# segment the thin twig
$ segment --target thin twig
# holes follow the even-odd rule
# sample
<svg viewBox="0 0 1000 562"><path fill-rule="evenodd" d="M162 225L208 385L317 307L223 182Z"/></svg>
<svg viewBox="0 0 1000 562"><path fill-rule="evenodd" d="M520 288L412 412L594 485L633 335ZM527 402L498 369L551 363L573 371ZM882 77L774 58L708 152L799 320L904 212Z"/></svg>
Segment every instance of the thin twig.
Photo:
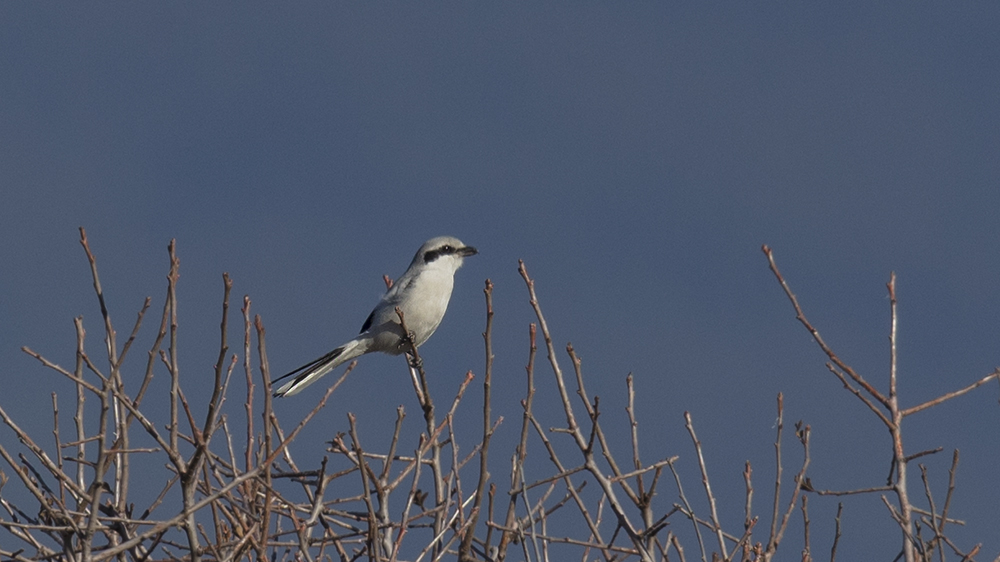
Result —
<svg viewBox="0 0 1000 562"><path fill-rule="evenodd" d="M860 385L872 396L886 407L888 407L888 399L866 381L848 365L842 361L824 341L817 330L813 327L804 314L794 294L778 269L772 251L767 245L763 245L762 250L767 257L770 268L789 299L796 313L796 317L811 334L816 342L827 356L856 382Z"/></svg>
<svg viewBox="0 0 1000 562"><path fill-rule="evenodd" d="M964 388L956 391L950 392L921 404L903 410L900 414L904 417L919 412L956 397L963 395L976 388L994 379L1000 380L1000 367L988 375Z"/></svg>
<svg viewBox="0 0 1000 562"><path fill-rule="evenodd" d="M480 462L478 483L476 489L473 510L474 515L470 516L471 521L459 547L459 560L473 560L471 553L473 539L489 476L488 469L488 452L493 432L493 427L491 417L491 397L492 369L494 357L492 346L492 331L493 311L492 300L493 284L488 278L485 282L484 292L486 303L486 326L483 334L485 349L485 361L483 411L483 436L480 449ZM489 547L489 539L485 544Z"/></svg>
<svg viewBox="0 0 1000 562"><path fill-rule="evenodd" d="M695 449L702 478L702 485L707 497L709 504L711 521L713 530L716 534L719 545L719 553L724 556L727 551L724 540L721 525L719 521L716 504L716 500L712 491L708 475L701 444L696 435L690 413L686 411L684 413L685 425L693 442Z"/></svg>
<svg viewBox="0 0 1000 562"><path fill-rule="evenodd" d="M830 562L835 562L837 549L841 535L841 519L843 507L843 503L838 502L838 507L835 519L835 535L831 550Z"/></svg>

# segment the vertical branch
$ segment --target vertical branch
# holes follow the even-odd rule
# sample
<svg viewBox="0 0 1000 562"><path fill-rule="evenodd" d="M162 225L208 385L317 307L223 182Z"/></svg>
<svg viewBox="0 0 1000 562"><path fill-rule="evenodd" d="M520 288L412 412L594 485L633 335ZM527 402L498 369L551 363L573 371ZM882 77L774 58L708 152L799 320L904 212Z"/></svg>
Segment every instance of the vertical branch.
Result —
<svg viewBox="0 0 1000 562"><path fill-rule="evenodd" d="M170 447L179 478L185 515L181 525L187 537L191 562L197 562L201 560L198 529L194 509L198 476L196 466L183 460L183 456L180 451L179 410L183 397L180 387L179 376L178 345L178 323L176 285L179 278L179 259L176 254L176 240L171 240L168 249L171 265L168 275L168 291L169 321L168 368L171 377L170 400ZM197 461L200 457L197 445L192 460ZM195 435L196 446L201 440ZM192 423L192 430L197 430Z"/></svg>
<svg viewBox="0 0 1000 562"><path fill-rule="evenodd" d="M179 449L179 396L180 392L177 359L177 321L176 286L179 276L179 261L175 253L176 242L172 239L168 247L171 262L171 266L168 277L169 334L170 332L169 349L170 362L169 369L171 377L170 400L170 438L169 442L172 450L178 453Z"/></svg>
<svg viewBox="0 0 1000 562"><path fill-rule="evenodd" d="M146 391L153 378L153 370L160 352L161 345L166 336L170 314L170 305L171 301L170 297L171 291L170 283L168 282L167 292L165 297L163 310L161 316L161 322L154 342L147 354L147 362L144 377L136 396L133 401L133 405L137 408L140 406ZM129 424L135 418L131 412L128 419ZM173 271L173 263L170 270ZM168 273L168 280L170 277L170 273Z"/></svg>
<svg viewBox="0 0 1000 562"><path fill-rule="evenodd" d="M403 538L407 534L410 521L409 513L412 506L420 491L418 487L420 479L424 442L414 451L413 474L410 491L409 490L400 521L400 530L396 538L390 557L390 562L396 562L401 546Z"/></svg>
<svg viewBox="0 0 1000 562"><path fill-rule="evenodd" d="M746 493L745 506L745 512L744 527L745 531L749 529L753 518L752 511L753 488L751 479L752 475L752 467L749 459L745 464L744 476Z"/></svg>
<svg viewBox="0 0 1000 562"><path fill-rule="evenodd" d="M608 464L618 483L627 496L637 507L641 507L643 500L631 489L627 478L621 478L622 472L612 454L601 426L595 421L599 416L597 405L598 397L595 396L594 405L590 404L588 396L585 390L582 371L582 361L576 354L571 344L567 344L567 352L573 364L575 377L577 382L577 393L580 398L588 415L593 422L591 440L596 437L601 446L601 450L605 460Z"/></svg>
<svg viewBox="0 0 1000 562"><path fill-rule="evenodd" d="M396 411L397 415L389 450L385 458L382 471L379 476L379 480L380 486L386 487L390 487L390 475L398 444L404 418L405 418L405 410L401 404Z"/></svg>
<svg viewBox="0 0 1000 562"><path fill-rule="evenodd" d="M115 340L116 336L106 304L98 274L96 264L96 260L90 249L84 227L79 228L81 237L80 242L85 250L90 265L94 288L98 298L105 326L106 336L105 340L109 362L112 372L117 366L117 350Z"/></svg>
<svg viewBox="0 0 1000 562"><path fill-rule="evenodd" d="M594 456L593 445L593 434L600 434L596 404L592 409L588 403L587 410L591 417L593 433L590 440L584 437L573 413L562 371L558 363L550 333L538 302L533 280L529 276L523 261L519 261L519 272L527 286L529 294L529 302L535 313L545 341L549 360L559 392L567 423L566 432L570 434L583 456L585 468L597 482L616 518L619 527L625 531L643 562L652 561L652 553L646 547L645 539L631 522L616 494L612 482L597 465ZM570 344L567 349L575 365L579 366ZM629 490L624 479L619 479L619 483L628 494ZM582 384L581 395L587 404L586 397L582 395ZM611 459L610 454L605 454L606 458ZM578 374L578 382L583 380Z"/></svg>
<svg viewBox="0 0 1000 562"><path fill-rule="evenodd" d="M767 551L773 552L777 545L776 541L780 508L780 497L782 472L781 451L781 438L783 426L783 394L779 392L777 396L777 412L778 414L776 423L777 433L775 443L776 468L775 485L773 504L771 528L767 547Z"/></svg>
<svg viewBox="0 0 1000 562"><path fill-rule="evenodd" d="M245 452L245 470L250 471L253 465L252 453L254 449L253 400L254 394L254 387L250 354L251 356L251 330L250 311L251 301L248 295L244 295L244 305L241 310L244 321L244 369L246 377L247 387L247 395L245 403L247 436Z"/></svg>
<svg viewBox="0 0 1000 562"><path fill-rule="evenodd" d="M357 433L356 418L353 413L348 413L353 452L357 460L359 471L361 477L362 491L361 495L366 507L368 529L366 539L366 548L368 549L369 559L377 562L383 560L379 520L371 500L371 489L369 480L373 476L364 458L365 454L363 450Z"/></svg>
<svg viewBox="0 0 1000 562"><path fill-rule="evenodd" d="M840 537L841 537L841 518L843 507L843 503L839 501L837 513L835 519L835 535L831 550L830 562L835 562L837 549Z"/></svg>
<svg viewBox="0 0 1000 562"><path fill-rule="evenodd" d="M461 543L459 551L459 560L474 560L471 554L471 548L489 476L488 469L488 451L493 431L491 417L491 390L492 368L494 357L492 347L492 328L493 314L492 299L493 283L487 278L484 290L487 313L486 327L483 334L486 359L484 379L483 436L480 452L480 465L479 478L472 512L471 521ZM488 542L485 548L490 548Z"/></svg>
<svg viewBox="0 0 1000 562"><path fill-rule="evenodd" d="M949 483L944 505L941 513L939 526L936 531L939 535L943 535L945 525L948 520L948 514L955 487L955 477L959 460L959 450L955 449L953 453L953 458L951 467L949 471Z"/></svg>
<svg viewBox="0 0 1000 562"><path fill-rule="evenodd" d="M446 414L442 424L448 429L448 434L445 440L450 446L451 454L451 465L448 476L448 501L443 511L448 512L453 502L457 509L454 515L457 526L463 526L466 521L465 513L462 507L465 503L460 472L460 461L458 456L459 448L454 430L454 408ZM473 501L474 497L470 495L468 500ZM457 406L457 402L453 402L453 406Z"/></svg>
<svg viewBox="0 0 1000 562"><path fill-rule="evenodd" d="M833 536L833 545L830 549L830 562L836 562L837 558L837 545L840 541L840 516L844 511L844 506L843 502L837 502L837 516L834 520L836 524Z"/></svg>
<svg viewBox="0 0 1000 562"><path fill-rule="evenodd" d="M897 349L896 345L897 325L897 304L895 292L895 273L891 271L890 280L887 286L889 292L890 304L891 323L890 330L890 364L889 395L890 401L897 397Z"/></svg>
<svg viewBox="0 0 1000 562"><path fill-rule="evenodd" d="M484 544L485 545L484 549L487 553L491 553L492 534L493 536L495 498L497 487L496 483L490 483L488 495L487 532Z"/></svg>
<svg viewBox="0 0 1000 562"><path fill-rule="evenodd" d="M933 535L930 540L926 542L926 549L923 556L928 559L933 558L933 550L940 544L942 537L937 533L938 525L938 516L936 506L930 486L926 467L922 464L918 464L921 474L921 478L924 486L925 496L928 501L930 524Z"/></svg>
<svg viewBox="0 0 1000 562"><path fill-rule="evenodd" d="M515 533L520 534L520 529L513 529L517 521L515 516L518 497L524 493L524 462L527 452L527 441L532 413L532 407L535 390L534 385L534 363L537 351L536 338L536 326L533 322L529 327L529 353L528 362L525 369L527 380L526 397L521 402L523 410L522 425L519 444L516 449L512 463L511 485L507 512L504 524L505 529L498 546L498 560L504 560L509 542L516 538ZM525 497L525 505L529 504Z"/></svg>
<svg viewBox="0 0 1000 562"><path fill-rule="evenodd" d="M244 295L241 311L243 318L243 363L246 382L246 398L244 403L246 431L246 440L244 452L244 471L249 472L255 469L261 458L254 455L255 448L254 420L253 416L254 388L251 357L252 340L251 333L252 322L250 316L251 301L248 295ZM245 482L241 491L243 496L250 499L246 507L251 517L259 521L260 503L257 491L259 487L257 479ZM267 528L254 525L255 533L246 535L252 543L249 548L255 549L259 560L266 548L267 534ZM234 461L233 469L235 474L237 469ZM265 388L265 396L270 394Z"/></svg>
<svg viewBox="0 0 1000 562"><path fill-rule="evenodd" d="M77 341L76 358L74 374L77 393L76 398L76 411L74 417L74 421L76 429L77 451L76 476L78 488L82 490L86 489L85 479L86 453L86 435L84 423L84 407L86 399L85 388L83 384L84 347L85 331L82 324L82 317L78 317L74 320ZM84 498L78 498L77 509L82 511Z"/></svg>
<svg viewBox="0 0 1000 562"><path fill-rule="evenodd" d="M887 287L889 292L891 316L890 339L890 372L888 405L892 422L890 428L893 445L894 463L896 470L896 477L893 487L899 502L899 522L903 532L903 551L906 562L915 562L914 544L910 538L912 529L912 507L908 498L907 481L907 460L903 448L901 426L903 415L898 403L897 386L897 302L895 290L896 275L892 272Z"/></svg>
<svg viewBox="0 0 1000 562"><path fill-rule="evenodd" d="M426 373L411 331L406 326L404 312L397 306L395 311L400 321L400 326L404 334L405 342L409 348L410 368L417 371L419 378L419 384L417 388L417 396L423 410L427 433L431 440L431 465L435 491L435 508L439 508L445 504L448 498L443 468L441 462L441 443L437 437L435 409L428 387ZM434 531L433 556L437 557L442 551L442 544L440 540L445 529L446 514L443 509L436 509L434 515Z"/></svg>
<svg viewBox="0 0 1000 562"><path fill-rule="evenodd" d="M109 367L109 379L120 388L122 387L117 354L116 335L106 303L96 264L96 259L90 248L85 229L80 227L80 242L85 251L90 267L94 289L99 301L105 332L105 341ZM129 445L127 437L125 419L122 407L118 402L117 398L112 397L112 404L115 426L115 440L120 448L127 450ZM114 480L114 502L116 506L124 505L123 493L128 491L122 489L124 477L122 460L123 455L115 454L116 472Z"/></svg>
<svg viewBox="0 0 1000 562"><path fill-rule="evenodd" d="M220 328L221 336L220 353L215 368L215 375L212 394L209 400L204 426L199 429L191 418L192 440L195 446L194 451L180 473L184 509L190 512L184 524L190 546L192 562L197 562L201 557L195 515L191 507L196 503L197 491L201 469L209 453L208 448L217 418L223 387L223 374L225 370L225 357L228 352L227 336L229 297L232 284L228 274L223 274L224 284L223 311ZM176 347L171 341L171 356L172 372L177 373L176 356ZM176 303L174 300L172 308L172 332L176 326ZM172 379L179 391L178 377L175 375Z"/></svg>
<svg viewBox="0 0 1000 562"><path fill-rule="evenodd" d="M715 497L711 489L703 454L701 444L696 435L690 414L687 410L684 415L686 426L694 444L702 477L702 483L705 490L709 504L712 528L716 535L719 545L719 551L720 555L725 556L727 550L725 545L723 533L718 517Z"/></svg>
<svg viewBox="0 0 1000 562"><path fill-rule="evenodd" d="M270 376L266 353L265 330L263 323L259 315L254 318L258 339L258 348L262 379L264 388L263 425L263 433L265 457L262 469L264 477L264 485L266 489L264 493L263 511L261 517L261 539L258 544L257 556L259 560L265 560L270 530L270 520L273 489L271 464L278 453L272 449L272 394L270 386ZM328 391L323 400L324 404L331 391ZM294 433L287 440L294 436Z"/></svg>
<svg viewBox="0 0 1000 562"><path fill-rule="evenodd" d="M115 400L118 438L114 447L127 452L118 454L116 461L116 509L120 515L128 510L128 497L130 478L130 447L129 425L134 418L120 402L116 395ZM151 298L147 296L142 307L137 315L137 319L130 336L123 347L111 374L120 393L124 395L124 382L121 375L120 367L137 335L145 314L150 305Z"/></svg>
<svg viewBox="0 0 1000 562"><path fill-rule="evenodd" d="M553 370L558 389L567 421L568 431L574 438L581 449L586 449L587 445L579 430L565 384L562 372L557 359L549 330L540 309L534 289L534 281L529 277L523 262L519 261L519 272L527 284L529 292L529 303L535 311L545 341L548 359Z"/></svg>
<svg viewBox="0 0 1000 562"><path fill-rule="evenodd" d="M804 455L802 467L793 479L794 486L792 494L785 512L782 517L776 532L769 541L767 550L765 552L765 559L769 560L773 557L780 542L787 528L788 523L802 491L806 472L810 463L809 442L809 438L811 430L809 425L805 425L800 421L796 423L796 435L799 439L803 447Z"/></svg>
<svg viewBox="0 0 1000 562"><path fill-rule="evenodd" d="M222 318L220 324L220 345L219 356L214 369L214 382L213 391L208 404L208 410L202 430L205 442L204 446L206 450L214 432L214 427L217 422L223 385L223 376L225 369L225 358L228 353L228 341L227 343L229 299L233 283L227 272L223 274L224 287Z"/></svg>
<svg viewBox="0 0 1000 562"><path fill-rule="evenodd" d="M626 410L629 420L633 453L633 463L635 471L640 471L636 476L637 493L634 499L639 499L636 505L641 511L644 529L649 530L654 527L654 515L651 501L655 492L656 478L654 478L647 493L642 474L642 465L639 451L638 430L638 425L635 415L633 375L629 373L626 379L628 395L628 403ZM655 535L651 533L646 536L646 547L649 552L653 552L655 545Z"/></svg>
<svg viewBox="0 0 1000 562"><path fill-rule="evenodd" d="M386 529L382 537L383 551L386 556L396 556L398 549L393 541L391 519L389 504L389 497L396 487L390 480L392 466L395 458L405 413L403 406L397 406L397 415L389 450L385 457L381 473L373 478L379 501L379 521L386 524ZM400 526L400 534L404 533L404 527L401 521Z"/></svg>
<svg viewBox="0 0 1000 562"><path fill-rule="evenodd" d="M802 554L802 562L811 562L812 560L810 542L810 521L808 513L808 496L804 494L801 498L801 510L803 518L804 532L804 544Z"/></svg>
<svg viewBox="0 0 1000 562"><path fill-rule="evenodd" d="M99 395L101 403L96 438L97 455L93 465L93 478L88 488L89 499L87 528L84 534L82 555L84 560L89 560L92 552L93 543L99 524L101 498L105 485L103 476L110 464L111 456L107 450L108 434L108 412L111 408L112 388L115 382L109 378L102 377L102 387ZM78 330L82 330L82 318L77 318ZM85 354L84 361L89 363Z"/></svg>
<svg viewBox="0 0 1000 562"><path fill-rule="evenodd" d="M58 469L60 473L64 473L62 450L62 443L59 428L59 411L58 406L57 393L53 392L51 394L53 415L53 433L55 444L56 460ZM59 500L61 505L65 506L65 484L61 478L59 480Z"/></svg>
<svg viewBox="0 0 1000 562"><path fill-rule="evenodd" d="M112 404L114 416L115 438L113 448L118 450L114 456L115 475L114 480L113 503L118 512L123 512L127 505L128 491L128 475L130 442L128 430L128 421L125 407L121 403L115 394L112 398ZM110 384L122 390L124 386L118 366L114 365L110 374Z"/></svg>
<svg viewBox="0 0 1000 562"><path fill-rule="evenodd" d="M633 451L633 465L635 470L641 470L642 466L639 452L637 422L635 417L634 402L635 393L632 374L630 373L626 376L626 381L628 396L628 403L626 410L630 424L632 449ZM641 473L636 475L637 486L640 497L645 494L642 475Z"/></svg>

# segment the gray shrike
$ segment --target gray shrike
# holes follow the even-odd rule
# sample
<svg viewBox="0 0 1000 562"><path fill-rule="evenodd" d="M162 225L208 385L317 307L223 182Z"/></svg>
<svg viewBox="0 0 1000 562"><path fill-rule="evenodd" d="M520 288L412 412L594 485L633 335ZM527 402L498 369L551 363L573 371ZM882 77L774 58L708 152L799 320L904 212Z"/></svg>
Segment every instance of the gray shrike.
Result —
<svg viewBox="0 0 1000 562"><path fill-rule="evenodd" d="M364 354L379 351L396 356L408 350L395 308L399 307L402 311L408 328L415 336L414 344L419 347L432 335L442 320L452 294L455 272L463 265L463 258L477 254L477 250L453 237L442 236L430 239L420 247L406 271L394 283L377 304L363 325L359 336L349 342L273 381L277 382L290 377L294 378L274 391L274 396L292 396L338 366Z"/></svg>

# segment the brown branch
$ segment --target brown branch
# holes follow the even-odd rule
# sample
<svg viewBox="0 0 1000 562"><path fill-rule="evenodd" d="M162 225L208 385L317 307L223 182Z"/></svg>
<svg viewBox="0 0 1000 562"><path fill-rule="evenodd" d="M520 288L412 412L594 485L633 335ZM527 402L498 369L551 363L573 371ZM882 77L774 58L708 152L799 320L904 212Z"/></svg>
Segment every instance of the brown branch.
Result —
<svg viewBox="0 0 1000 562"><path fill-rule="evenodd" d="M804 544L802 554L802 558L803 562L811 562L812 558L811 554L810 539L810 521L808 513L808 496L804 494L801 498L801 509L803 520Z"/></svg>
<svg viewBox="0 0 1000 562"><path fill-rule="evenodd" d="M773 252L767 245L763 245L762 250L767 257L770 268L789 299L796 313L796 317L810 333L822 350L832 361L852 378L856 383L860 385L873 397L888 408L888 399L866 381L848 365L841 360L825 342L820 335L817 329L813 327L804 314L794 294L778 269L773 256Z"/></svg>
<svg viewBox="0 0 1000 562"><path fill-rule="evenodd" d="M356 418L353 413L348 413L348 419L350 427L350 434L353 446L352 447L359 464L362 488L363 501L367 509L367 517L368 529L366 537L366 545L370 559L377 561L384 560L380 548L380 527L378 518L371 500L370 483L368 479L375 475L364 459L363 450L357 433Z"/></svg>
<svg viewBox="0 0 1000 562"><path fill-rule="evenodd" d="M115 337L116 336L107 307L97 270L96 259L90 248L84 227L79 227L80 242L85 251L90 265L94 289L99 301L102 317L105 324L106 338L105 343L112 372L117 368L117 361Z"/></svg>
<svg viewBox="0 0 1000 562"><path fill-rule="evenodd" d="M749 460L745 462L745 468L743 473L745 484L745 499L744 528L748 529L753 518L752 511L752 502L754 490L752 484L751 478L752 474L752 467Z"/></svg>
<svg viewBox="0 0 1000 562"><path fill-rule="evenodd" d="M945 501L940 518L940 526L935 530L939 535L943 535L945 525L948 520L948 514L955 487L955 477L959 460L959 450L955 449L953 453L953 458L951 466L949 470L949 479L948 490L946 494Z"/></svg>
<svg viewBox="0 0 1000 562"><path fill-rule="evenodd" d="M589 441L585 439L573 413L561 370L556 357L550 334L535 293L534 282L529 276L523 262L519 260L519 271L527 286L529 294L529 301L534 311L545 340L551 366L555 376L568 426L568 430L584 457L584 462L588 470L601 488L617 520L618 527L625 530L633 544L640 553L640 558L645 562L652 560L652 553L646 547L642 537L630 520L614 490L614 484L606 478L597 465ZM588 405L587 408L597 433L597 412ZM574 357L571 346L567 346L572 358ZM619 485L626 487L627 483L620 481Z"/></svg>
<svg viewBox="0 0 1000 562"><path fill-rule="evenodd" d="M783 469L781 458L781 439L783 428L783 394L779 392L777 396L777 412L775 450L776 464L775 483L775 487L772 510L772 515L770 532L767 547L767 552L773 552L777 545L776 538L778 531L778 525L780 506L780 497L782 473Z"/></svg>
<svg viewBox="0 0 1000 562"><path fill-rule="evenodd" d="M796 434L800 441L803 447L803 463L800 470L792 480L795 485L792 496L786 510L777 533L773 538L771 545L768 550L772 556L777 548L787 527L788 522L797 502L797 498L801 494L805 480L805 475L811 460L809 449L810 426L797 422L796 425Z"/></svg>
<svg viewBox="0 0 1000 562"><path fill-rule="evenodd" d="M404 312L397 306L395 311L400 321L400 326L404 335L403 339L409 349L411 374L414 369L418 374L419 385L415 385L417 396L423 411L428 435L435 435L436 418L434 404L430 395L425 371L412 333L406 325ZM435 488L435 506L443 506L448 498L445 487L443 470L441 464L441 443L435 438L430 442L432 459L431 467ZM440 536L443 531L444 515L441 511L436 513L434 526L435 536ZM435 555L440 552L440 543L435 549Z"/></svg>
<svg viewBox="0 0 1000 562"><path fill-rule="evenodd" d="M907 457L904 452L902 437L902 411L899 406L897 390L897 341L898 327L897 300L895 290L896 276L892 271L887 286L890 303L890 351L889 396L888 406L892 422L889 427L892 440L896 478L892 485L899 504L899 512L893 514L899 524L904 535L903 552L906 562L913 562L915 558L914 544L916 540L913 536L911 505L908 494L907 481Z"/></svg>
<svg viewBox="0 0 1000 562"><path fill-rule="evenodd" d="M841 518L843 507L843 503L838 503L838 508L835 520L835 534L833 543L831 549L831 556L830 561L835 562L838 544L841 537Z"/></svg>
<svg viewBox="0 0 1000 562"><path fill-rule="evenodd" d="M246 379L247 393L244 407L246 414L246 441L244 465L244 470L250 470L253 463L252 455L255 442L253 411L254 386L251 362L251 324L250 315L251 299L245 294L241 311L243 316L244 336L243 352L244 356L244 370Z"/></svg>
<svg viewBox="0 0 1000 562"><path fill-rule="evenodd" d="M205 445L197 450L191 464L197 464L199 453L203 456L207 449L214 431L213 429L217 423L224 387L225 360L229 348L227 340L228 324L229 298L233 283L227 272L223 273L224 289L222 318L220 324L220 344L219 355L214 370L214 378L213 391L208 403L208 410L206 414L205 421L201 429ZM192 432L197 428L192 427Z"/></svg>
<svg viewBox="0 0 1000 562"><path fill-rule="evenodd" d="M567 352L570 357L574 367L574 371L577 383L577 391L592 422L591 435L587 443L592 443L595 436L601 445L602 454L615 476L620 477L622 473L615 460L608 445L602 427L595 421L599 414L595 406L591 406L584 387L582 369L582 361L577 355L572 345L568 343ZM619 478L617 481L628 498L640 509L644 502L642 498L632 489L626 479ZM595 396L595 405L599 398ZM588 444L588 449L592 446Z"/></svg>
<svg viewBox="0 0 1000 562"><path fill-rule="evenodd" d="M859 399L888 427L891 425L891 422L881 410L857 389L850 384L845 375L832 364L828 362L826 366L842 383L845 388Z"/></svg>
<svg viewBox="0 0 1000 562"><path fill-rule="evenodd" d="M946 394L918 405L903 410L900 414L904 417L919 412L956 397L963 395L976 388L994 379L1000 380L1000 367L988 375L964 388Z"/></svg>
<svg viewBox="0 0 1000 562"><path fill-rule="evenodd" d="M525 368L527 377L526 396L521 402L523 410L520 440L514 455L511 478L508 507L504 525L505 529L512 529L516 520L515 513L518 496L523 496L524 476L524 463L527 453L527 442L534 395L534 362L537 351L536 338L536 325L532 322L529 326L529 354L527 364ZM498 546L498 560L504 560L509 542L514 539L515 531L504 530ZM526 505L528 498L524 498ZM516 532L521 532L519 527Z"/></svg>
<svg viewBox="0 0 1000 562"><path fill-rule="evenodd" d="M474 560L471 553L473 540L478 520L478 516L481 511L483 497L486 492L486 485L489 477L488 468L488 452L493 432L491 416L491 392L493 359L492 338L493 307L492 300L493 284L488 278L485 282L484 292L486 303L486 326L483 334L485 349L485 361L483 411L483 434L480 451L480 462L478 483L476 489L473 510L474 515L470 516L471 521L459 547L459 561ZM490 541L487 539L487 548Z"/></svg>
<svg viewBox="0 0 1000 562"><path fill-rule="evenodd" d="M688 517L692 523L703 559L706 559L706 550L697 519L683 489L680 478L673 463L669 463L670 469L675 481L679 497L683 505L680 512ZM683 558L683 554L679 555Z"/></svg>
<svg viewBox="0 0 1000 562"><path fill-rule="evenodd" d="M813 490L813 493L822 496L834 496L855 495L862 494L883 492L892 490L892 486L880 486L868 488L843 491L827 490Z"/></svg>
<svg viewBox="0 0 1000 562"><path fill-rule="evenodd" d="M419 492L420 469L422 464L419 460L425 452L419 448L414 452L413 473L413 477L409 491L400 520L400 530L395 541L390 558L390 562L396 562L401 547L402 541L407 532L410 521L409 513L416 498Z"/></svg>
<svg viewBox="0 0 1000 562"><path fill-rule="evenodd" d="M719 554L724 556L727 551L723 537L721 525L719 521L716 505L716 500L712 491L708 475L701 444L696 435L690 413L686 411L684 413L685 425L693 442L695 449L702 480L702 485L707 497L710 509L711 527L717 537L719 545Z"/></svg>
<svg viewBox="0 0 1000 562"><path fill-rule="evenodd" d="M168 348L170 355L170 359L167 365L171 378L170 403L170 433L169 437L170 449L176 452L179 446L179 375L177 363L177 332L178 326L176 296L176 284L179 278L179 261L175 252L176 245L175 240L171 240L168 249L171 263L171 267L168 276L169 329L170 338Z"/></svg>
<svg viewBox="0 0 1000 562"><path fill-rule="evenodd" d="M549 439L545 435L544 431L541 426L532 415L529 419L537 434L541 440L549 455L550 460L559 472L566 484L567 492L571 494L573 499L585 520L591 535L600 543L605 542L600 537L600 533L598 528L581 497L569 477L567 469L565 469ZM606 559L610 559L610 554L602 550Z"/></svg>

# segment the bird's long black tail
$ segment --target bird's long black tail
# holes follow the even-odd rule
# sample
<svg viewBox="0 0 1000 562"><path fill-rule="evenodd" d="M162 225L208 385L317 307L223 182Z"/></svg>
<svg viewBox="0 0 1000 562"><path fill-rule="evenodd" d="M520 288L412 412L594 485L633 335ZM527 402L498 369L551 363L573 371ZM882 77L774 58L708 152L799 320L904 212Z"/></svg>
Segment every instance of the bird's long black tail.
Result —
<svg viewBox="0 0 1000 562"><path fill-rule="evenodd" d="M337 348L322 356L272 381L272 385L291 377L295 377L273 392L274 397L290 396L297 393L320 377L324 375L347 359L339 360L351 343Z"/></svg>

